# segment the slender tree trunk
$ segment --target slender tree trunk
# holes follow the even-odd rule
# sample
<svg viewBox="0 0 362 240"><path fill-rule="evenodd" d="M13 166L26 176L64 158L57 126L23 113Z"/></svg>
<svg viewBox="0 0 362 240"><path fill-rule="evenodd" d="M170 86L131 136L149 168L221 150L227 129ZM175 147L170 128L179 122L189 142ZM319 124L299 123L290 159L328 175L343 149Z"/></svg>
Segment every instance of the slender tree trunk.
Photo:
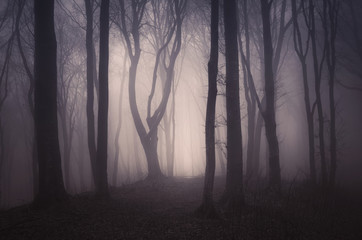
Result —
<svg viewBox="0 0 362 240"><path fill-rule="evenodd" d="M256 122L255 133L254 146L255 144L254 153L254 159L253 164L254 162L254 166L253 168L257 175L259 173L260 165L260 150L262 134L263 122L263 118L260 112L259 111L258 116Z"/></svg>
<svg viewBox="0 0 362 240"><path fill-rule="evenodd" d="M63 182L58 135L57 102L57 78L56 55L56 40L54 28L54 0L35 0L34 5L35 27L34 26L35 42L35 59L34 64L35 86L35 132L37 140L39 171L39 191L36 200L40 205L44 203L52 203L66 198L66 194Z"/></svg>
<svg viewBox="0 0 362 240"><path fill-rule="evenodd" d="M118 118L118 122L116 132L115 140L114 142L116 151L115 152L114 164L113 168L113 186L117 186L118 171L118 167L119 163L118 164L119 159L120 149L119 142L120 132L122 124L122 105L123 93L125 81L126 73L125 68L126 70L126 63L127 57L125 53L123 60L123 70L121 82L120 86L119 101L118 112L119 110Z"/></svg>
<svg viewBox="0 0 362 240"><path fill-rule="evenodd" d="M275 85L273 71L273 50L271 33L270 24L270 11L272 2L268 0L261 0L261 4L263 25L264 53L265 75L265 87L266 109L264 114L266 135L268 141L269 149L270 187L275 188L276 191L280 192L281 188L281 179L279 157L279 146L276 129L275 110Z"/></svg>
<svg viewBox="0 0 362 240"><path fill-rule="evenodd" d="M298 21L298 14L297 9L296 0L291 0L292 6L292 15L294 28L293 31L293 36L295 52L297 53L302 69L303 87L305 108L307 121L308 131L309 156L310 174L310 179L313 185L316 183L316 175L315 160L314 153L315 155L314 144L314 129L313 114L310 103L309 88L308 79L306 58L308 53L310 36L310 34L308 31L306 46L303 47L303 42ZM303 11L305 11L304 6L303 7Z"/></svg>
<svg viewBox="0 0 362 240"><path fill-rule="evenodd" d="M23 50L19 25L21 16L22 16L23 9L25 5L25 1L19 1L18 4L18 10L16 22L16 34L18 47L21 58L24 68L29 80L29 88L27 93L27 97L30 113L31 113L32 121L34 121L34 104L33 100L34 90L34 79L32 71L31 71L24 52ZM32 173L33 195L36 196L38 192L38 181L39 183L38 174L37 152L35 132L34 134L33 132L32 142L33 140L32 147L32 160L31 158L32 166Z"/></svg>
<svg viewBox="0 0 362 240"><path fill-rule="evenodd" d="M62 109L61 112L62 112L60 115L63 137L63 149L64 175L64 179L65 187L69 192L70 188L70 145L69 138L68 127L66 123L66 109Z"/></svg>
<svg viewBox="0 0 362 240"><path fill-rule="evenodd" d="M335 42L337 33L338 7L337 0L323 0L323 18L326 52L327 65L329 76L329 99L330 121L330 162L329 187L334 188L335 184L337 167L337 148L336 125L336 112L334 92L335 82L336 56Z"/></svg>
<svg viewBox="0 0 362 240"><path fill-rule="evenodd" d="M171 112L172 130L171 151L170 170L173 177L175 173L174 164L175 166L175 146L176 134L175 136L176 130L176 125L175 112L176 108L175 89L175 84L173 80L172 95L172 103Z"/></svg>
<svg viewBox="0 0 362 240"><path fill-rule="evenodd" d="M302 63L303 80L304 92L304 96L306 115L307 119L308 131L309 154L310 177L312 183L315 184L316 182L316 175L315 156L315 151L314 144L315 146L314 137L314 128L313 113L310 106L309 91L307 72L307 68L306 63Z"/></svg>
<svg viewBox="0 0 362 240"><path fill-rule="evenodd" d="M248 1L246 0L241 3L243 15L242 19L244 28L245 36L245 60L242 56L241 61L243 67L244 81L244 88L246 101L247 105L248 123L248 135L246 169L246 174L249 178L251 177L255 177L257 173L254 168L255 164L254 163L255 159L254 158L254 150L255 128L256 104L255 100L256 96L255 97L250 89L249 82L253 80L251 75L251 71L247 71L247 68L250 67L250 44L249 25L248 10L247 12L248 6ZM240 28L239 26L238 39L241 55L243 55L242 42Z"/></svg>
<svg viewBox="0 0 362 240"><path fill-rule="evenodd" d="M93 81L96 94L98 101L99 99L99 81L97 71L96 65L97 67L97 62L95 46L93 43L93 39L92 41L92 49L93 61L93 65L94 67L92 71L93 73Z"/></svg>
<svg viewBox="0 0 362 240"><path fill-rule="evenodd" d="M107 157L108 135L108 73L109 51L109 0L102 0L101 4L100 17L100 51L99 62L99 85L98 124L97 147L97 157L96 161L97 163L98 179L97 183L96 188L97 195L102 196L109 196L107 173Z"/></svg>
<svg viewBox="0 0 362 240"><path fill-rule="evenodd" d="M95 131L94 108L94 77L93 70L95 67L93 59L94 58L93 51L93 11L92 7L91 0L85 0L86 12L87 21L86 36L87 63L87 102L86 106L87 118L87 124L88 144L89 154L91 165L94 183L97 184L97 180L98 178L96 168L96 152Z"/></svg>
<svg viewBox="0 0 362 240"><path fill-rule="evenodd" d="M215 169L215 112L216 108L217 86L218 62L218 31L219 9L219 0L211 0L211 37L210 58L208 64L208 91L206 115L205 128L206 163L205 176L204 182L203 197L201 206L198 208L197 212L200 216L205 217L217 217L216 211L214 207L213 200L213 193Z"/></svg>
<svg viewBox="0 0 362 240"><path fill-rule="evenodd" d="M317 54L317 42L316 38L315 19L314 0L309 0L309 11L311 22L310 30L312 47L313 61L315 84L316 103L318 114L319 141L319 145L321 162L321 171L322 185L326 187L327 181L327 168L325 155L324 132L324 120L322 103L320 85L321 87L321 76L322 68L325 56L325 45L323 52L320 62L319 62Z"/></svg>
<svg viewBox="0 0 362 240"><path fill-rule="evenodd" d="M240 114L239 82L239 69L238 52L237 31L236 4L236 0L230 0L228 1L224 1L224 18L225 40L226 77L226 99L227 121L227 171L225 192L221 200L230 211L235 208L239 208L244 204L243 187L243 175L242 148L241 121Z"/></svg>

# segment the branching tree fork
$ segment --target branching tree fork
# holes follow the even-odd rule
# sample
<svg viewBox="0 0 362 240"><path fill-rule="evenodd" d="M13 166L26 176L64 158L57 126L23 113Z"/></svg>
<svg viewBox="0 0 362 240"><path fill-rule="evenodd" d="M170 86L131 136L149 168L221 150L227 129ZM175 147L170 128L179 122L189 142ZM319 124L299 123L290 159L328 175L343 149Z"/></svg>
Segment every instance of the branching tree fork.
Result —
<svg viewBox="0 0 362 240"><path fill-rule="evenodd" d="M185 16L186 6L187 0L175 0L169 3L169 9L174 15L174 21L169 24L170 30L166 32L164 45L157 51L152 81L152 88L148 99L146 120L148 127L147 131L142 121L136 102L136 76L137 68L141 53L140 42L140 29L142 25L142 21L147 1L143 0L131 1L131 8L132 16L129 18L126 12L125 1L119 0L120 14L120 21L116 22L125 39L131 64L129 71L129 98L131 111L137 132L139 136L146 155L148 167L148 177L154 179L163 176L160 168L157 151L157 133L158 127L166 110L167 104L171 90L176 60L181 48L181 29L183 20ZM174 38L170 53L166 74L167 81L164 85L162 99L157 107L151 115L151 104L154 94L157 77L157 72L161 54L168 46L172 39ZM130 19L130 21L125 20Z"/></svg>

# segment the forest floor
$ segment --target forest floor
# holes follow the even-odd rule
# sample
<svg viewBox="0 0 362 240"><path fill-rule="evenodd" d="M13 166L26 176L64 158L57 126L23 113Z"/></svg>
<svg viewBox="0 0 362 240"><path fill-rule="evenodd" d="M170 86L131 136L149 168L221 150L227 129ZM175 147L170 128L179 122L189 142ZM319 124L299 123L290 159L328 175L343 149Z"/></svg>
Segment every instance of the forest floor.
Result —
<svg viewBox="0 0 362 240"><path fill-rule="evenodd" d="M27 205L0 212L0 239L129 239L309 239L338 239L342 240L349 239L362 240L362 202L356 197L352 197L343 192L326 197L321 191L313 190L302 184L289 184L284 188L282 197L276 197L261 188L246 189L246 206L241 212L230 215L221 214L221 219L208 220L197 218L194 214L195 209L200 205L203 183L203 178L168 178L156 184L143 181L117 188L111 188L111 199L97 199L90 192L70 197L69 201L39 210ZM223 190L224 182L220 177L215 179L215 200L219 199Z"/></svg>

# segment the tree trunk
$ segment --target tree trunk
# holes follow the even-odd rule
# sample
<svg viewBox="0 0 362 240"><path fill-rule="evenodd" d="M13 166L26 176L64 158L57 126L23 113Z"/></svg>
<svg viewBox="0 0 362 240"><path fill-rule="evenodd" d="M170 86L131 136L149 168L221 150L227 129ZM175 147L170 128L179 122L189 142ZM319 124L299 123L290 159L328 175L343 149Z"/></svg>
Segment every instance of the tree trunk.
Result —
<svg viewBox="0 0 362 240"><path fill-rule="evenodd" d="M35 27L34 25L35 43L35 59L34 64L35 86L35 132L37 140L39 171L39 191L36 200L40 205L45 204L52 203L66 198L66 194L63 182L58 135L57 102L57 78L56 55L56 40L54 28L54 0L35 0L34 5Z"/></svg>
<svg viewBox="0 0 362 240"><path fill-rule="evenodd" d="M303 42L298 21L298 16L297 9L296 0L292 0L292 15L293 23L294 27L293 32L294 47L302 67L302 74L303 82L304 98L305 108L307 121L308 131L309 157L310 173L310 179L313 185L316 183L316 174L314 152L315 154L314 147L314 130L313 113L310 105L310 101L309 90L307 69L306 58L308 53L309 45L310 34L308 31L307 39L307 43L305 47L303 47Z"/></svg>
<svg viewBox="0 0 362 240"><path fill-rule="evenodd" d="M247 105L248 127L248 135L246 169L246 174L248 178L256 176L257 171L253 168L255 164L253 162L255 161L254 156L254 147L255 131L256 97L250 89L249 82L254 80L251 75L251 70L247 70L250 66L250 38L249 31L248 6L248 1L246 0L241 3L243 17L241 21L243 21L244 30L245 34L245 59L243 56L242 42L240 26L238 33L239 50L242 56L241 61L243 69L244 78L244 85L245 97Z"/></svg>
<svg viewBox="0 0 362 240"><path fill-rule="evenodd" d="M255 133L254 146L255 144L254 153L254 159L253 163L255 164L253 168L257 175L259 173L260 167L260 150L262 134L263 122L263 118L260 112L259 111L258 116L256 122Z"/></svg>
<svg viewBox="0 0 362 240"><path fill-rule="evenodd" d="M120 86L119 101L118 110L119 112L118 117L118 121L115 138L114 145L115 143L115 154L113 170L113 186L117 186L118 171L118 167L119 163L118 164L120 151L119 140L120 132L122 124L122 102L124 86L125 82L126 72L126 53L124 56L123 62L123 66L122 70L123 70L121 82Z"/></svg>
<svg viewBox="0 0 362 240"><path fill-rule="evenodd" d="M243 188L243 180L242 143L241 126L240 109L239 86L239 67L238 54L237 31L236 4L236 0L231 0L227 1L224 1L224 17L225 39L226 78L226 100L227 122L227 167L226 186L222 201L228 210L241 207L244 203Z"/></svg>
<svg viewBox="0 0 362 240"><path fill-rule="evenodd" d="M60 114L61 123L63 136L63 153L64 173L64 179L65 187L69 192L70 188L70 151L71 151L69 135L68 128L66 122L66 109L62 109Z"/></svg>
<svg viewBox="0 0 362 240"><path fill-rule="evenodd" d="M165 140L166 148L165 146L166 154L167 172L167 175L170 177L174 176L173 175L173 169L174 165L173 164L172 153L172 149L171 130L171 126L170 115L169 117L166 111L165 114L163 118L164 126Z"/></svg>
<svg viewBox="0 0 362 240"><path fill-rule="evenodd" d="M86 36L87 65L87 102L86 106L87 118L87 124L88 144L89 154L92 171L94 182L97 186L97 180L98 178L96 168L96 154L95 131L94 108L94 77L93 70L95 67L93 59L94 58L93 51L93 10L91 0L85 0L86 12L87 21Z"/></svg>
<svg viewBox="0 0 362 240"><path fill-rule="evenodd" d="M326 53L327 65L329 76L329 93L330 127L330 166L329 185L330 189L335 187L336 174L337 168L337 148L336 125L336 110L334 93L335 81L336 59L336 53L335 44L337 32L338 16L338 5L337 0L323 0L323 15L324 33L326 49Z"/></svg>
<svg viewBox="0 0 362 240"><path fill-rule="evenodd" d="M322 185L326 187L327 181L327 170L325 154L324 133L324 120L322 103L320 85L321 87L321 76L322 68L325 56L325 48L319 62L317 54L317 44L315 24L315 17L314 2L313 0L309 0L309 12L311 21L311 25L309 30L311 35L312 50L313 58L314 75L315 81L315 86L316 102L318 114L319 139L319 143L321 163L321 169Z"/></svg>
<svg viewBox="0 0 362 240"><path fill-rule="evenodd" d="M281 189L281 179L279 157L279 146L276 129L275 110L275 85L273 71L273 50L271 33L270 24L270 11L272 2L269 2L269 0L261 0L261 5L263 25L264 53L265 75L265 88L266 108L264 113L266 136L268 141L269 149L269 159L270 177L269 181L270 187L274 189L279 193Z"/></svg>
<svg viewBox="0 0 362 240"><path fill-rule="evenodd" d="M96 192L98 196L106 197L109 195L107 173L107 168L108 124L108 73L109 51L109 0L102 0L101 4L100 15L100 46L99 50L100 54L99 59L99 88L98 121L97 148L97 156L96 163L97 161L98 180L96 186Z"/></svg>
<svg viewBox="0 0 362 240"><path fill-rule="evenodd" d="M217 217L216 211L214 207L213 200L213 193L215 169L215 114L216 108L217 86L218 62L218 31L219 9L219 0L211 0L211 37L210 58L208 64L208 91L206 115L205 128L206 163L205 176L204 182L203 197L201 206L197 209L197 214L203 217Z"/></svg>

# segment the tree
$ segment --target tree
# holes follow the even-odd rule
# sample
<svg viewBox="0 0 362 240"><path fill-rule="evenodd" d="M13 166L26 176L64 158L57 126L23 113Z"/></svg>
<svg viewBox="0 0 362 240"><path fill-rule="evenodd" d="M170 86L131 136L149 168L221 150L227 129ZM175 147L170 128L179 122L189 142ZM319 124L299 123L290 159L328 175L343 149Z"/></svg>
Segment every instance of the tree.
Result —
<svg viewBox="0 0 362 240"><path fill-rule="evenodd" d="M297 8L297 0L291 0L292 7L293 29L293 38L294 48L300 62L302 70L303 87L305 108L308 128L308 139L309 155L310 177L312 184L316 184L316 168L315 163L314 130L313 109L310 102L309 89L307 66L307 57L309 49L310 37L310 33L308 30L306 40L302 38L302 33L299 25L298 18L298 9L302 8L301 9L307 26L309 24L306 12L305 5L304 1L301 1L299 7ZM306 42L304 46L303 42Z"/></svg>
<svg viewBox="0 0 362 240"><path fill-rule="evenodd" d="M99 54L99 84L98 125L97 146L96 169L98 178L96 184L96 191L97 195L102 196L109 196L107 173L107 166L108 126L108 74L109 52L109 0L102 0L101 4L100 15L100 43Z"/></svg>
<svg viewBox="0 0 362 240"><path fill-rule="evenodd" d="M26 4L26 0L17 0L18 6L18 10L15 28L16 34L16 38L20 56L21 58L24 69L28 78L29 86L26 97L27 99L30 114L33 122L34 122L34 77L33 72L31 69L30 64L25 53L23 45L21 32L20 25L20 20L23 14L24 9ZM33 130L31 142L32 159L33 191L35 197L38 192L38 181L39 183L38 172L37 151L35 134ZM27 26L28 30L31 27ZM33 22L30 23L33 24Z"/></svg>
<svg viewBox="0 0 362 240"><path fill-rule="evenodd" d="M238 39L240 48L241 62L243 67L245 96L247 105L248 119L248 137L246 173L248 177L255 177L259 170L259 158L262 124L263 119L265 123L265 107L266 97L265 95L260 99L257 92L255 78L253 73L251 57L253 54L250 50L255 50L259 57L260 67L260 80L265 83L264 74L265 76L264 55L264 42L262 24L256 14L260 11L260 2L254 1L242 1L239 8L242 8L239 26ZM273 41L272 44L274 50L272 58L273 66L273 71L275 82L275 104L281 94L277 91L281 88L278 84L278 75L283 64L283 53L286 54L287 48L283 49L285 36L292 23L292 19L286 20L287 4L286 0L274 1L270 4L273 14L270 18L270 29ZM244 32L245 52L243 49L242 33ZM257 120L256 117L256 105L259 109Z"/></svg>
<svg viewBox="0 0 362 240"><path fill-rule="evenodd" d="M326 46L323 47L322 54L319 58L318 56L317 41L316 29L315 16L315 4L313 0L309 0L309 15L310 23L308 27L308 30L311 37L312 52L313 60L313 64L315 87L316 103L318 115L319 140L319 144L321 165L321 173L322 185L326 186L327 182L327 167L325 154L324 131L324 122L323 109L321 97L321 85L322 71L326 53Z"/></svg>
<svg viewBox="0 0 362 240"><path fill-rule="evenodd" d="M64 181L66 189L69 191L71 190L71 154L74 137L74 133L77 114L76 113L76 105L79 104L79 91L81 87L82 76L83 72L82 68L83 58L82 53L76 50L81 49L79 40L81 37L77 31L79 29L73 27L66 17L65 19L61 14L56 14L57 23L56 30L57 34L58 64L58 96L57 100L58 104L58 111L60 123L61 135L63 151Z"/></svg>
<svg viewBox="0 0 362 240"><path fill-rule="evenodd" d="M94 60L95 57L93 53L93 7L92 5L93 1L89 0L85 0L86 14L87 23L86 30L86 35L87 67L87 102L86 106L87 116L87 126L88 144L89 154L92 170L94 183L97 184L98 178L96 168L96 152L95 131L94 108L94 71L95 67Z"/></svg>
<svg viewBox="0 0 362 240"><path fill-rule="evenodd" d="M174 68L176 60L181 48L181 30L182 24L185 14L187 0L175 0L167 4L173 16L171 18L173 21L166 23L167 29L162 37L164 41L162 45L157 51L152 80L152 87L148 98L147 109L147 115L146 120L148 127L147 131L142 121L138 108L136 100L136 89L135 87L137 68L141 53L140 42L140 30L147 1L132 1L131 5L132 11L132 17L127 18L126 13L125 2L120 0L119 4L121 15L121 19L117 24L125 39L126 44L131 62L129 73L129 98L131 111L135 126L145 152L148 166L148 178L155 179L163 176L159 163L157 149L157 143L158 139L157 135L158 127L165 113L174 77ZM154 94L157 77L157 72L161 55L166 50L171 51L167 62L165 57L164 62L166 73L166 81L164 85L162 99L154 111L151 111L151 105ZM170 50L168 48L169 44L174 36L174 40ZM128 29L128 23L132 29ZM166 17L167 21L171 17Z"/></svg>
<svg viewBox="0 0 362 240"><path fill-rule="evenodd" d="M122 123L122 105L123 93L126 75L126 63L127 57L126 52L123 57L123 60L122 75L119 93L118 120L118 122L116 130L114 145L115 145L115 154L113 170L113 186L117 186L118 170L118 164L120 152L119 140Z"/></svg>
<svg viewBox="0 0 362 240"><path fill-rule="evenodd" d="M238 36L239 50L241 54L241 60L243 72L244 89L246 104L247 102L248 128L248 135L246 169L246 173L247 177L255 177L257 173L256 163L257 161L254 157L255 130L256 104L256 100L251 91L249 86L252 79L251 71L247 71L247 68L250 68L250 39L249 28L248 5L248 1L246 0L239 3L241 3L238 9L242 14L240 13L239 26L242 21L243 25L245 34L245 55L243 51L241 32L241 27L238 28ZM242 12L240 10L242 7Z"/></svg>
<svg viewBox="0 0 362 240"><path fill-rule="evenodd" d="M39 191L36 200L37 203L42 204L42 203L49 204L66 198L66 194L63 182L58 135L57 102L57 85L56 40L54 28L54 0L35 0L34 5L35 27L34 26L35 46L34 77L35 81L34 104L35 135L36 133L37 146L39 169Z"/></svg>
<svg viewBox="0 0 362 240"><path fill-rule="evenodd" d="M337 167L337 148L336 125L336 110L334 92L335 85L336 63L336 39L338 23L338 18L339 0L323 0L323 16L322 24L323 22L324 35L326 54L326 60L329 77L328 86L329 84L329 101L330 123L330 167L329 182L329 186L333 188L335 186L335 182Z"/></svg>
<svg viewBox="0 0 362 240"><path fill-rule="evenodd" d="M263 28L264 56L265 85L265 90L266 108L264 113L265 127L266 135L269 147L269 151L270 187L275 188L276 191L280 191L281 187L281 176L280 172L279 151L279 145L276 131L275 108L275 84L273 70L273 49L271 32L270 25L270 12L271 6L273 1L265 0L261 0L261 5Z"/></svg>
<svg viewBox="0 0 362 240"><path fill-rule="evenodd" d="M239 69L237 37L237 25L236 10L237 5L235 0L231 0L229 1L224 1L224 18L225 40L226 79L226 101L227 123L227 171L225 191L221 200L221 201L229 210L241 207L244 202L242 176L243 171L242 152L242 142L241 127L240 110L239 87Z"/></svg>
<svg viewBox="0 0 362 240"><path fill-rule="evenodd" d="M216 211L213 202L213 190L215 170L215 115L217 91L218 58L218 31L219 9L219 0L211 0L211 35L210 58L208 64L208 91L206 115L205 126L205 135L206 157L206 164L204 184L202 204L197 210L197 214L203 217L216 217Z"/></svg>

